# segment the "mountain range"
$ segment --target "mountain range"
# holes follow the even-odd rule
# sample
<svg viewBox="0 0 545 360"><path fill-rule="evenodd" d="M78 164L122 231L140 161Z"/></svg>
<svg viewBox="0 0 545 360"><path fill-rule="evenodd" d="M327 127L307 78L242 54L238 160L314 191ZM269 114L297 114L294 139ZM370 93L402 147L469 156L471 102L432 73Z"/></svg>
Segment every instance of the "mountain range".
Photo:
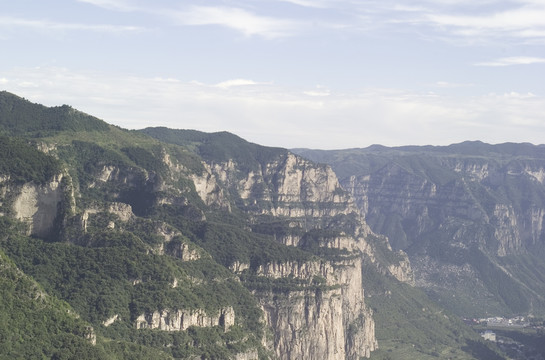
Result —
<svg viewBox="0 0 545 360"><path fill-rule="evenodd" d="M98 359L434 359L504 359L503 353L463 323L459 317L489 314L542 314L544 292L542 250L542 147L525 144L488 145L476 142L449 147L371 148L329 152L263 147L231 134L155 128L132 131L115 126L65 105L52 108L33 103L8 92L0 92L0 346L0 358Z"/></svg>
<svg viewBox="0 0 545 360"><path fill-rule="evenodd" d="M545 308L545 264L543 260L545 241L543 222L545 214L545 146L539 145L510 143L491 145L476 141L447 146L407 147L390 148L374 146L368 148L326 152L302 150L296 152L316 161L330 164L338 175L344 188L352 194L358 207L374 232L387 235L393 248L408 253L415 276L416 286L424 289L432 298L460 316L472 317L489 315L543 315Z"/></svg>

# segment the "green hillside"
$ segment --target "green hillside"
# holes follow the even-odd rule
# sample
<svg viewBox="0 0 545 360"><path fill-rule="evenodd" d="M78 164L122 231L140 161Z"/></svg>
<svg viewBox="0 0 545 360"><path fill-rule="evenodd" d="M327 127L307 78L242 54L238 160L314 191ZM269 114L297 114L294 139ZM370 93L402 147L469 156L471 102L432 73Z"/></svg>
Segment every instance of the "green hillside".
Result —
<svg viewBox="0 0 545 360"><path fill-rule="evenodd" d="M208 133L160 128L129 132L67 107L47 108L2 91L0 95L0 213L0 282L3 291L0 300L0 358L96 359L204 359L275 359L274 345L280 335L266 321L263 309L272 306L266 300L288 299L294 303L305 297L307 304L345 286L334 283L336 276L264 276L263 267L287 264L304 270L307 263L338 271L352 266L350 262L362 252L326 245L338 238L359 237L360 215L345 212L346 204L333 201L349 195L340 186L321 196L326 200L319 202L310 185L330 180L327 168L293 156L286 150L255 145L229 133ZM465 359L487 359L466 349L476 337L456 321L441 320L440 309L422 294L384 275L385 269L403 258L389 250L384 239L368 238L370 249L376 254L375 263L365 272L370 304L375 311L380 350L376 355L383 359L384 351L416 342L413 353L432 357L449 352ZM292 172L309 169L308 173L321 173L324 179L311 178L301 191L303 198L293 200L277 192L286 185L280 174L289 161L293 162ZM396 342L389 338L395 322L412 320L421 305L434 310ZM399 299L392 304L376 301L386 288ZM356 321L346 328L348 336L358 331ZM246 194L237 187L242 183L254 186ZM285 245L282 238L299 239L297 244ZM306 322L313 321L313 314L302 312ZM293 211L294 216L275 214ZM223 170L232 161L232 170ZM430 351L430 341L438 344ZM304 335L305 327L297 330Z"/></svg>
<svg viewBox="0 0 545 360"><path fill-rule="evenodd" d="M3 154L0 159L0 175L9 177L11 181L18 183L32 182L43 183L56 174L60 172L61 168L59 161L52 157L44 154L21 139L3 136L0 136L0 153Z"/></svg>
<svg viewBox="0 0 545 360"><path fill-rule="evenodd" d="M266 147L257 144L251 143L233 134L227 132L207 133L194 130L175 130L162 127L148 128L139 131L163 142L187 147L204 159L219 162L225 162L234 159L241 165L243 170L252 170L273 160L279 156L286 153L287 149Z"/></svg>
<svg viewBox="0 0 545 360"><path fill-rule="evenodd" d="M110 125L94 117L78 111L67 105L49 108L38 104L31 104L26 100L3 90L0 94L0 132L14 136L42 137L58 133L64 131L76 132L81 131L93 131L102 132L110 130Z"/></svg>
<svg viewBox="0 0 545 360"><path fill-rule="evenodd" d="M373 267L369 267L364 270L368 287L367 292L368 302L374 311L377 324L377 339L381 345L379 351L372 354L371 359L470 359L477 359L500 360L504 358L499 349L492 347L481 339L480 335L466 326L459 318L433 302L421 291L405 284L401 284L394 279L379 275Z"/></svg>
<svg viewBox="0 0 545 360"><path fill-rule="evenodd" d="M49 108L30 103L11 94L2 93L2 115L0 122L5 134L0 140L3 151L0 156L1 173L9 178L3 187L32 182L40 184L50 181L54 175L65 172L65 191L75 191L76 199L65 199L61 213L64 219L47 241L19 235L12 231L7 234L0 247L23 274L36 280L48 294L67 302L77 316L93 327L100 344L96 349L105 348L112 358L148 358L153 347L154 358L165 357L185 358L195 355L211 358L228 358L248 349L257 349L264 354L260 341L264 331L256 301L233 275L190 239L200 240L201 219L205 208L185 174L202 171L202 166L197 156L181 147L161 143L149 137L110 126L99 120L65 107ZM233 307L237 323L225 332L218 326L182 332L162 332L135 329L133 323L140 314L165 309L201 310L212 316L224 308ZM130 204L134 213L146 217L134 217L128 221L122 221L114 214L108 212L107 207L114 202L124 202ZM185 169L173 179L161 160L167 154ZM169 197L169 192L184 199L181 205L157 206L155 202L160 196ZM97 175L108 168L115 168L121 180L97 181ZM188 246L198 259L193 261L183 261L174 254L183 246ZM166 245L156 228L167 228L180 234ZM158 190L152 183L172 180L176 186L166 191ZM14 199L7 197L2 200L2 207L9 213ZM36 144L50 148L49 156L35 149ZM117 321L107 327L102 323L116 315ZM240 231L251 244L254 235ZM42 333L35 338L48 342L47 333ZM90 351L89 358L100 358L100 354ZM165 224L165 212L174 226ZM164 255L158 252L157 248L165 246ZM87 217L84 230L81 226L83 217ZM116 229L107 228L115 222ZM174 343L181 345L174 347L166 346Z"/></svg>
<svg viewBox="0 0 545 360"><path fill-rule="evenodd" d="M69 296L55 296L56 290L48 284L52 281L46 276L57 272L57 268L50 266L39 266L42 273L35 277L43 281L36 281L19 267L5 254L4 250L0 250L0 287L2 291L0 298L0 358L11 359L146 359L152 357L158 359L169 359L166 354L146 346L138 345L131 341L118 340L114 342L97 333L95 326L80 317L79 312L70 304L79 305ZM0 218L0 246L12 255L14 248L20 248L24 244L37 243L43 247L44 242L19 235L18 225L4 218ZM44 258L44 254L21 253L11 257L22 262L33 262L39 257ZM28 245L24 250L36 251ZM70 280L61 281L70 287Z"/></svg>

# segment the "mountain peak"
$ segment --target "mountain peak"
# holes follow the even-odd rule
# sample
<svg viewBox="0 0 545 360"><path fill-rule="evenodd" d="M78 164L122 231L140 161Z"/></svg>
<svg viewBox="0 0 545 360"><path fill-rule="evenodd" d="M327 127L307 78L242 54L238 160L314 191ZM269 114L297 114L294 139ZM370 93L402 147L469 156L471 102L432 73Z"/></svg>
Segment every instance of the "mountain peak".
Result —
<svg viewBox="0 0 545 360"><path fill-rule="evenodd" d="M6 91L0 91L0 132L7 135L41 137L47 136L64 131L107 131L111 128L107 123L93 116L84 113L75 109L68 105L64 105L55 107L48 107L38 104L33 103L23 98Z"/></svg>

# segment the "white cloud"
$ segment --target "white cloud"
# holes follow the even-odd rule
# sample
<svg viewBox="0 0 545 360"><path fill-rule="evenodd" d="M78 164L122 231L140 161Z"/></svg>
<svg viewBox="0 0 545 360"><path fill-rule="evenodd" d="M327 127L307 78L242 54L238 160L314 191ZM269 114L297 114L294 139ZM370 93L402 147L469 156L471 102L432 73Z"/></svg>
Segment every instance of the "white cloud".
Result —
<svg viewBox="0 0 545 360"><path fill-rule="evenodd" d="M302 24L293 20L281 19L273 17L257 15L244 9L227 7L191 6L186 10L174 12L170 12L170 15L175 17L180 24L187 25L215 25L224 26L239 31L248 36L259 35L268 38L275 38L284 37L292 35L294 31L301 27Z"/></svg>
<svg viewBox="0 0 545 360"><path fill-rule="evenodd" d="M351 18L355 4L350 0L313 0L267 0L271 2L285 2L307 8L307 12L300 12L292 18L271 13L271 7L237 2L237 7L224 5L201 5L203 2L190 1L174 6L167 1L150 4L149 2L133 0L76 0L109 10L127 12L139 12L144 14L173 19L181 26L197 26L214 25L226 27L242 33L247 36L259 36L270 39L282 38L304 33L318 29L327 29L335 31L355 28L354 18ZM341 20L333 21L328 20L329 16L310 16L309 8L318 9L329 9L335 12L341 10L350 15ZM224 1L220 3L230 3Z"/></svg>
<svg viewBox="0 0 545 360"><path fill-rule="evenodd" d="M312 90L314 91L305 91L302 93L309 96L318 97L328 96L331 94L327 91L318 91Z"/></svg>
<svg viewBox="0 0 545 360"><path fill-rule="evenodd" d="M407 31L406 25L410 26L419 34L427 39L432 39L467 44L495 42L532 43L545 43L545 1L517 0L507 2L499 0L482 1L460 0L421 0L413 1L409 4L396 0L388 0L376 1L370 0L365 2L365 6L358 6L356 2L352 2L353 13L360 14L363 22L378 24L375 28L380 30Z"/></svg>
<svg viewBox="0 0 545 360"><path fill-rule="evenodd" d="M129 2L131 1L123 0L77 0L78 2L85 3L104 8L109 10L124 11L133 11L138 9Z"/></svg>
<svg viewBox="0 0 545 360"><path fill-rule="evenodd" d="M25 68L7 72L0 72L6 90L48 106L67 104L125 128L141 128L151 126L165 126L173 128L191 128L206 131L231 131L251 141L271 146L329 148L363 147L377 142L386 145L421 144L446 144L470 139L478 139L493 143L508 141L542 143L545 138L545 124L542 117L545 112L545 97L533 94L513 92L462 97L431 95L391 89L362 89L356 92L341 94L335 91L318 87L309 94L304 94L298 89L282 87L276 84L255 87L262 83L251 80L229 80L224 82L229 91L215 83L209 85L197 82L186 82L169 78L155 78L133 77L100 73L79 73L60 68ZM314 92L329 92L329 96L312 96Z"/></svg>
<svg viewBox="0 0 545 360"><path fill-rule="evenodd" d="M488 11L475 13L454 11L446 12L443 10L434 9L436 10L423 15L422 21L430 24L436 26L438 31L445 31L457 36L476 37L480 40L490 39L507 41L511 39L515 41L520 41L520 39L535 40L543 37L545 29L545 3L522 2L518 5L504 10L499 11L497 7L491 7Z"/></svg>
<svg viewBox="0 0 545 360"><path fill-rule="evenodd" d="M324 86L322 85L316 85L314 90L308 90L301 92L305 95L312 97L324 97L329 96L331 95L331 91Z"/></svg>
<svg viewBox="0 0 545 360"><path fill-rule="evenodd" d="M227 80L219 83L214 86L225 89L237 86L243 86L256 85L265 84L263 83L259 83L252 80L244 79L234 79L230 80Z"/></svg>
<svg viewBox="0 0 545 360"><path fill-rule="evenodd" d="M532 98L536 97L536 95L532 93L529 92L525 94L513 91L508 93L503 94L503 97L508 98L519 99L523 99Z"/></svg>
<svg viewBox="0 0 545 360"><path fill-rule="evenodd" d="M173 7L172 5L165 5L160 2L150 5L150 3L125 0L78 0L79 2L86 3L110 10L128 12L137 12L174 19L179 25L188 26L196 26L215 25L222 26L233 29L242 33L247 36L252 36L257 35L271 39L290 36L303 27L310 26L303 21L280 18L273 16L258 15L254 11L256 7L251 7L252 11L241 7L215 6L192 5L191 1L187 2L182 6ZM286 0L290 2L299 2L306 3L306 0Z"/></svg>
<svg viewBox="0 0 545 360"><path fill-rule="evenodd" d="M277 1L290 3L304 7L319 8L327 8L333 6L334 6L335 2L333 2L326 0L279 0ZM337 4L339 3L338 1Z"/></svg>
<svg viewBox="0 0 545 360"><path fill-rule="evenodd" d="M456 88L471 87L475 86L475 84L469 83L455 83L443 81L439 81L434 84L434 85L439 88L446 88L451 89Z"/></svg>
<svg viewBox="0 0 545 360"><path fill-rule="evenodd" d="M491 41L518 41L523 40L530 43L538 43L545 42L545 2L538 0L516 0L509 2L498 0L484 0L476 2L469 0L418 0L408 3L397 0L368 0L364 2L353 0L272 0L248 3L224 1L216 3L224 4L235 3L237 7L225 5L213 5L191 0L175 6L168 2L151 3L137 0L77 0L114 11L134 11L166 17L175 17L179 24L187 26L217 25L236 30L248 36L256 35L271 39L295 35L305 30L327 29L335 32L361 29L367 33L386 29L404 31L408 30L402 24L417 28L423 26L433 30L426 37L454 41L450 37L472 43ZM294 12L293 18L284 18L272 13L270 4L276 2L287 3L300 6L301 10ZM315 10L328 9L328 16Z"/></svg>
<svg viewBox="0 0 545 360"><path fill-rule="evenodd" d="M540 28L545 26L545 8L539 8L535 9L515 9L496 13L481 15L459 15L437 14L432 14L427 17L431 22L444 26L452 26L469 29L502 31L500 32L527 29L532 29L534 26Z"/></svg>
<svg viewBox="0 0 545 360"><path fill-rule="evenodd" d="M110 32L131 32L144 30L143 28L135 26L123 26L104 24L93 24L71 23L66 23L43 20L33 20L14 17L1 16L0 19L0 26L33 28L39 30L50 30L65 31L69 30L76 31Z"/></svg>
<svg viewBox="0 0 545 360"><path fill-rule="evenodd" d="M521 56L517 57L511 57L501 58L496 60L485 62L476 63L475 65L478 66L499 67L517 65L527 65L534 64L545 63L545 58L533 57L528 57Z"/></svg>

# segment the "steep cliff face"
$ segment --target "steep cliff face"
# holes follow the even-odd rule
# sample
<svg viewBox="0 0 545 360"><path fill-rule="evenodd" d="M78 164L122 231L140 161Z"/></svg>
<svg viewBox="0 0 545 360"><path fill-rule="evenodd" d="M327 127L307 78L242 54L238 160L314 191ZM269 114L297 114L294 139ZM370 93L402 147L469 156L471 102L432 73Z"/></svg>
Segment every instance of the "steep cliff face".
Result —
<svg viewBox="0 0 545 360"><path fill-rule="evenodd" d="M372 233L356 206L352 197L341 186L336 176L329 166L317 165L296 155L286 152L267 162L261 163L252 170L246 171L231 158L228 162L207 164L209 185L201 185L199 193L203 201L211 199L207 190L219 185L228 190L238 207L251 217L254 231L264 231L282 244L307 249L312 248L319 253L329 252L338 256L325 256L319 261L266 263L252 270L249 264L234 263L230 266L236 273L251 274L257 278L280 279L291 279L299 285L282 291L265 291L258 289L254 291L266 316L267 323L273 330L273 347L278 358L283 359L357 359L369 356L377 347L372 312L365 304L364 290L365 286L362 276L364 258L383 266L385 271L402 281L412 282L412 271L406 256L391 262L376 256L374 247L365 240ZM283 223L280 228L263 230L262 224L272 218ZM391 252L386 239L381 239L386 248L385 252Z"/></svg>
<svg viewBox="0 0 545 360"><path fill-rule="evenodd" d="M203 202L213 208L231 211L242 211L248 219L252 232L272 237L278 243L320 255L314 259L278 260L254 264L234 260L227 265L252 289L264 312L267 325L272 329L272 340L269 344L279 359L356 359L369 356L377 347L371 310L365 305L362 273L364 257L369 254L373 259L374 248L364 240L371 232L349 194L341 186L336 176L329 166L318 165L284 150L263 148L223 134L212 135L177 132L177 138L165 137L174 142L184 139L198 148L204 159L203 172L193 178L196 190ZM402 271L397 264L382 264L388 273L388 266L398 276ZM222 147L217 153L210 150L215 148L217 142ZM147 133L154 134L152 129L148 129Z"/></svg>
<svg viewBox="0 0 545 360"><path fill-rule="evenodd" d="M172 310L168 309L141 314L135 321L135 325L137 329L158 329L164 331L183 331L193 326L198 327L209 327L220 326L225 331L235 324L235 313L232 307L219 310L218 314L210 315L199 309L195 310Z"/></svg>
<svg viewBox="0 0 545 360"><path fill-rule="evenodd" d="M300 227L304 230L320 227L330 222L332 218L340 215L359 214L352 198L341 186L336 176L329 166L318 165L296 155L286 152L267 163L259 164L255 170L248 171L241 169L235 161L231 160L224 163L205 164L209 174L198 179L199 184L196 188L203 201L210 203L214 202L210 195L210 190L218 187L218 183L229 190L231 198L240 200L237 204L246 212L255 216L266 215L297 220L292 222L291 227ZM299 239L290 234L284 239L277 239L281 242L297 246ZM357 227L363 236L370 231L364 221L359 221ZM218 206L222 205L224 196L215 200ZM304 217L308 221L299 221ZM203 183L202 178L208 179Z"/></svg>
<svg viewBox="0 0 545 360"><path fill-rule="evenodd" d="M524 288L543 287L541 283L524 284L528 279L513 267L504 266L512 256L532 256L545 249L545 235L543 227L543 218L545 206L545 189L543 182L545 159L542 148L524 144L487 145L480 143L465 143L446 147L373 148L342 152L323 152L301 151L305 156L331 164L336 171L343 174L340 182L354 197L356 203L373 231L387 236L394 249L401 249L407 252L415 272L416 283L439 295L446 302L444 296L452 296L453 288L468 298L457 302L466 303L468 312L485 312L489 302L492 311L520 311L519 301L506 294L499 294L493 283L504 276L519 283L519 292L525 292ZM463 311L463 306L453 305L457 311ZM540 303L542 299L534 297L534 303ZM348 157L353 167L346 165ZM493 271L486 270L485 265Z"/></svg>
<svg viewBox="0 0 545 360"><path fill-rule="evenodd" d="M226 197L223 189L218 184L215 177L213 176L213 172L210 166L203 162L203 164L205 171L200 174L193 174L191 177L197 192L205 204L209 206L213 205L226 210L230 211L231 205ZM224 172L220 170L215 172L216 174L220 174L220 176L224 174Z"/></svg>
<svg viewBox="0 0 545 360"><path fill-rule="evenodd" d="M362 357L369 357L371 351L377 348L374 329L375 325L371 310L365 305L362 275L362 256L361 258L334 262L334 268L332 262L326 261L301 263L269 264L257 270L257 275L273 279L299 279L299 288L283 291L255 291L267 320L274 333L273 346L279 359L358 359Z"/></svg>
<svg viewBox="0 0 545 360"><path fill-rule="evenodd" d="M17 194L13 202L14 217L28 225L28 235L32 235L47 238L53 232L60 211L61 203L64 197L63 194L65 190L61 186L63 175L59 174L45 184L40 185L33 183L27 183L10 190Z"/></svg>
<svg viewBox="0 0 545 360"><path fill-rule="evenodd" d="M483 163L482 159L445 160L441 159L440 163L443 179L435 179L427 173L415 173L413 169L405 169L393 163L370 175L352 176L343 180L343 184L352 192L372 228L376 231L388 235L394 248L407 249L415 243L417 238L439 228L450 229L454 238L464 238L464 243L473 242L483 247L492 248L497 255L502 256L524 252L534 245L543 243L544 235L543 230L544 190L538 179L545 166L545 162L539 166L534 162L532 170L515 172L512 168L514 164L502 165L493 160ZM489 226L494 230L491 236L469 238L460 224L470 225Z"/></svg>

